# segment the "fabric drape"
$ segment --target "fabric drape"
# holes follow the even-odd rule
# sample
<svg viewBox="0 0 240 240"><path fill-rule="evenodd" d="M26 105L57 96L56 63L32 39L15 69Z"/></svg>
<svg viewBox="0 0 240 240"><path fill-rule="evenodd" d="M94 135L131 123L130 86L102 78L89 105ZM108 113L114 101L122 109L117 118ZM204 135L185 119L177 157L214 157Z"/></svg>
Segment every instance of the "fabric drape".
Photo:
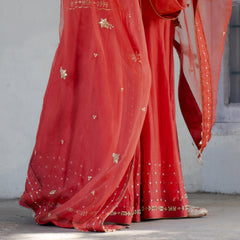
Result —
<svg viewBox="0 0 240 240"><path fill-rule="evenodd" d="M179 86L179 101L183 116L196 145L199 149L199 153L201 154L211 138L211 131L216 119L217 93L218 84L220 73L220 69L228 23L230 18L232 6L232 1L227 0L221 1L214 0L210 1L198 0L200 1L193 0L179 17L179 26L176 30L176 45L179 52L182 65Z"/></svg>
<svg viewBox="0 0 240 240"><path fill-rule="evenodd" d="M187 0L171 0L167 1L161 0L142 0L141 2L143 15L147 16L151 18L158 18L158 17L167 19L176 18L179 14L187 5Z"/></svg>
<svg viewBox="0 0 240 240"><path fill-rule="evenodd" d="M209 46L220 33L222 37L219 41L219 46L223 47L224 37L230 13L230 1L224 0L225 7L215 1L211 1L211 11L216 12L215 4L221 6L224 16L217 32L210 39L209 35L212 31L204 20L210 16L206 13L202 14L206 7L204 3L186 5L186 1L151 1L158 7L163 7L161 14L168 16L185 9L179 16L179 21L167 19L158 16L150 17L144 3L137 0L124 0L84 1L62 0L62 13L60 27L60 42L54 60L45 96L35 145L29 166L25 190L20 200L20 204L35 210L35 221L41 225L51 222L60 227L73 227L81 231L111 231L122 227L118 224L128 224L145 219L187 216L187 199L182 176L176 128L175 111L174 86L173 45L178 49L182 65L179 93L182 110L190 131L199 148L203 149L210 137L210 130L214 121L216 88L220 68L214 66L216 59L221 57L221 53L210 55ZM211 85L208 78L207 74L211 76ZM199 145L201 138L201 131L203 144Z"/></svg>

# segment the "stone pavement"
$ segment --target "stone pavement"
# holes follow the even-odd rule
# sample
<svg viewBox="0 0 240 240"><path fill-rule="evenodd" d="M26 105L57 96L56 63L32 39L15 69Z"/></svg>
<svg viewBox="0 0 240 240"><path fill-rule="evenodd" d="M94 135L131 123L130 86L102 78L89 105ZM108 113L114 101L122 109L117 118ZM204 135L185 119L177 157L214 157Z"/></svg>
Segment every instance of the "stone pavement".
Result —
<svg viewBox="0 0 240 240"><path fill-rule="evenodd" d="M132 224L131 227L123 230L111 233L83 233L73 229L64 229L53 226L41 226L34 223L31 210L18 206L17 200L0 200L0 240L69 240L84 239L93 240L97 239L116 240L176 240L232 240L240 240L240 195L227 195L217 194L195 193L189 195L190 204L206 207L209 211L209 215L203 218L189 219L173 219L155 220Z"/></svg>

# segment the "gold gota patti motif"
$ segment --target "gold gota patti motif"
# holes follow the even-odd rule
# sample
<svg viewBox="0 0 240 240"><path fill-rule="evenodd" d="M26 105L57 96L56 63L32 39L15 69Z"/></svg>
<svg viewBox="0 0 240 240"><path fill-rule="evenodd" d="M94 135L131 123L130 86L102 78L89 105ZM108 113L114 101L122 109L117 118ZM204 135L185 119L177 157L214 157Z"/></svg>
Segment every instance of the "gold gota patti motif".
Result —
<svg viewBox="0 0 240 240"><path fill-rule="evenodd" d="M114 28L114 26L108 22L108 20L106 18L104 19L101 18L101 21L99 23L102 29L103 28L110 29Z"/></svg>
<svg viewBox="0 0 240 240"><path fill-rule="evenodd" d="M202 139L199 144L201 148L199 152L199 156L200 158L203 151L203 150L207 145L211 137L211 128L213 119L212 112L213 112L212 108L213 104L212 87L212 78L211 73L209 56L208 51L206 44L206 41L203 29L201 19L199 12L197 12L195 20L195 24L196 30L195 30L197 42L197 47L199 51L199 60L201 85L202 93L203 91L202 98L202 119L203 117L202 124Z"/></svg>
<svg viewBox="0 0 240 240"><path fill-rule="evenodd" d="M140 209L134 210L133 212L127 211L114 211L109 215L114 216L118 215L123 216L129 216L138 215L144 212L156 211L165 212L172 212L183 211L187 210L187 206L180 206L182 207L176 206L160 206L156 205L152 206L148 205L150 206L143 207Z"/></svg>
<svg viewBox="0 0 240 240"><path fill-rule="evenodd" d="M99 10L103 10L107 11L111 10L109 6L109 4L108 0L99 1L89 0L72 0L70 3L70 5L69 10L84 9L90 8L94 7Z"/></svg>
<svg viewBox="0 0 240 240"><path fill-rule="evenodd" d="M62 68L61 66L60 71L61 79L66 79L67 75L67 70Z"/></svg>
<svg viewBox="0 0 240 240"><path fill-rule="evenodd" d="M112 158L113 156L113 162L117 164L118 164L120 158L120 154L113 153Z"/></svg>

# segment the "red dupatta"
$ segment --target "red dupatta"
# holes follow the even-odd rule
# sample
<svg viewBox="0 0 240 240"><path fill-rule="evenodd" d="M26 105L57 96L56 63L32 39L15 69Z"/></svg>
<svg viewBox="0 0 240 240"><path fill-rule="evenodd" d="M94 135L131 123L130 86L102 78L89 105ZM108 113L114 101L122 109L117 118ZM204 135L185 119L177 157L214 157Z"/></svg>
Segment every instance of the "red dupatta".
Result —
<svg viewBox="0 0 240 240"><path fill-rule="evenodd" d="M175 45L179 53L181 62L181 68L179 86L179 100L182 113L186 123L195 143L199 150L200 156L209 141L211 137L211 129L215 122L216 115L218 80L219 80L221 60L223 53L227 28L231 13L232 5L232 0L193 0L188 3L184 0L172 0L168 1L156 0L142 0L143 14L154 18L158 17L162 18L175 20L176 28ZM182 14L179 13L183 10Z"/></svg>
<svg viewBox="0 0 240 240"><path fill-rule="evenodd" d="M191 134L201 154L209 141L211 137L211 129L215 122L216 116L218 82L220 74L220 68L224 47L227 28L231 13L232 5L232 0L212 0L207 1L199 0L200 1L193 0L179 17L180 24L176 31L177 50L180 50L181 68L179 87L179 100L182 113Z"/></svg>

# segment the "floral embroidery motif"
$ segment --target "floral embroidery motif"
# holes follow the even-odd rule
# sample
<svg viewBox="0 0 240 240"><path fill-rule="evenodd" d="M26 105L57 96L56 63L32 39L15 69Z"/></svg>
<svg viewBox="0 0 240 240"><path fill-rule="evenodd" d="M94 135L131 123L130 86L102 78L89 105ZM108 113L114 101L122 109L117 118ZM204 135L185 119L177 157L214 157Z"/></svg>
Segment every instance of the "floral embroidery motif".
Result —
<svg viewBox="0 0 240 240"><path fill-rule="evenodd" d="M147 112L145 111L147 110L145 106L143 109L142 107L142 111Z"/></svg>
<svg viewBox="0 0 240 240"><path fill-rule="evenodd" d="M110 29L114 28L114 26L107 21L107 18L103 19L101 17L101 21L99 23L102 29L103 28Z"/></svg>
<svg viewBox="0 0 240 240"><path fill-rule="evenodd" d="M92 115L92 117L94 120L97 119L97 115Z"/></svg>
<svg viewBox="0 0 240 240"><path fill-rule="evenodd" d="M62 138L61 143L62 144L64 144L64 140Z"/></svg>
<svg viewBox="0 0 240 240"><path fill-rule="evenodd" d="M60 69L61 79L66 79L67 75L67 72L66 74L67 70L66 70L61 67Z"/></svg>
<svg viewBox="0 0 240 240"><path fill-rule="evenodd" d="M113 156L113 161L114 163L118 163L119 162L120 154L113 153L112 158Z"/></svg>
<svg viewBox="0 0 240 240"><path fill-rule="evenodd" d="M93 191L90 193L94 196L95 195L95 191Z"/></svg>

